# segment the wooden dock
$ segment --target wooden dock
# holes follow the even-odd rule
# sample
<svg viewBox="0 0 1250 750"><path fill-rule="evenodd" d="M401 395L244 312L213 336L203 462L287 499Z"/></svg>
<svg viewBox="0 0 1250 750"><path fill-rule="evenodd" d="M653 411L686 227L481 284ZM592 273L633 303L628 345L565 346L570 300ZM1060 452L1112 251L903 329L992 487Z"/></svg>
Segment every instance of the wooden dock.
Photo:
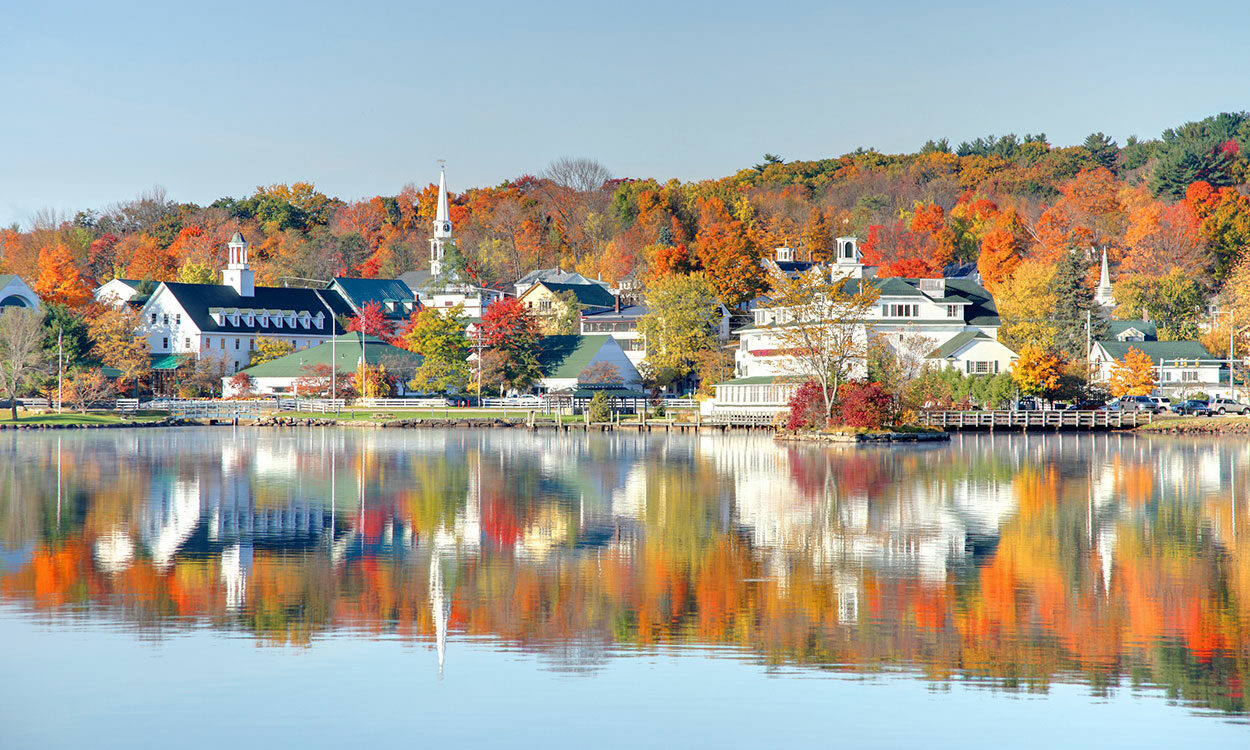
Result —
<svg viewBox="0 0 1250 750"><path fill-rule="evenodd" d="M1114 411L1069 411L1065 410L1037 411L996 410L992 411L925 411L920 414L920 423L926 426L947 431L956 430L1014 430L1018 431L1055 430L1071 430L1104 431L1130 429L1156 421L1155 414L1143 411L1128 412Z"/></svg>

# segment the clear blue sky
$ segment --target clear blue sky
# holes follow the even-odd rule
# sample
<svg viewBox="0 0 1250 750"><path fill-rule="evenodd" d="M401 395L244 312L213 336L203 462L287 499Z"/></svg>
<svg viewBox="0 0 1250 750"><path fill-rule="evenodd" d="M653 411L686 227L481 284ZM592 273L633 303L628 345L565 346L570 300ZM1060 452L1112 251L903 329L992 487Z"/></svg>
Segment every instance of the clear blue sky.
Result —
<svg viewBox="0 0 1250 750"><path fill-rule="evenodd" d="M864 145L891 152L916 150L927 138L949 137L953 143L991 133L1045 132L1054 144L1076 144L1092 131L1154 138L1164 128L1218 112L1248 108L1250 47L1245 40L1250 4L1243 0L1172 2L865 2L442 2L232 2L55 2L7 3L0 55L0 224L27 223L34 210L100 208L161 184L175 200L207 203L223 195L247 196L257 185L310 179L327 193L347 198L396 193L405 183L436 180L436 159L445 158L453 191L538 171L561 155L597 157L619 176L695 179L724 176L772 151L789 160L834 156Z"/></svg>

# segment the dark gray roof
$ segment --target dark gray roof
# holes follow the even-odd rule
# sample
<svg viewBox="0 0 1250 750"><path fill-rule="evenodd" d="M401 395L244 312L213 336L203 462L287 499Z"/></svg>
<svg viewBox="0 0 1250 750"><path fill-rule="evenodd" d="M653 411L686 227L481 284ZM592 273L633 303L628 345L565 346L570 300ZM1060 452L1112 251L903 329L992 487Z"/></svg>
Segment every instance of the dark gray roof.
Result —
<svg viewBox="0 0 1250 750"><path fill-rule="evenodd" d="M374 279L335 277L331 283L330 288L337 290L357 312L369 302L377 302L385 306L385 302L412 302L416 299L413 290L405 283L397 279ZM389 317L408 317L411 311L400 306L393 310L387 310Z"/></svg>
<svg viewBox="0 0 1250 750"><path fill-rule="evenodd" d="M316 290L303 288L255 287L255 294L250 297L241 296L232 286L165 282L165 286L200 330L206 332L271 334L304 333L310 335L329 335L332 330L341 333L342 329L334 320L337 315L352 316L352 309L337 291L330 289ZM330 320L322 330L297 328L293 330L284 328L262 327L254 318L252 326L245 325L245 319L240 318L240 325L232 325L227 317L221 326L215 322L209 311L213 308L237 308L248 309L293 310L297 313L307 311L311 317L322 311Z"/></svg>
<svg viewBox="0 0 1250 750"><path fill-rule="evenodd" d="M428 285L432 278L431 272L427 270L415 270L405 272L399 276L399 280L409 287L414 294L418 293Z"/></svg>
<svg viewBox="0 0 1250 750"><path fill-rule="evenodd" d="M232 243L241 243L245 242L244 236L237 230L233 235L230 241Z"/></svg>

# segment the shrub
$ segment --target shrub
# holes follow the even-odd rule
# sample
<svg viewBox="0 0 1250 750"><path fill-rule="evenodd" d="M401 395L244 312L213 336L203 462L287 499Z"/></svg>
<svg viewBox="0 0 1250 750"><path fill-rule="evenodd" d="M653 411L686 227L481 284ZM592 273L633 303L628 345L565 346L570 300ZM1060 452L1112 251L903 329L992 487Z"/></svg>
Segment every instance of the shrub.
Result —
<svg viewBox="0 0 1250 750"><path fill-rule="evenodd" d="M591 398L588 408L590 422L607 422L612 420L612 399L605 391L599 391Z"/></svg>
<svg viewBox="0 0 1250 750"><path fill-rule="evenodd" d="M879 383L850 383L840 388L838 406L842 423L848 426L878 429L891 420L893 409L893 397L885 391Z"/></svg>
<svg viewBox="0 0 1250 750"><path fill-rule="evenodd" d="M786 429L793 431L808 429L818 429L825 426L824 398L822 389L819 384L813 381L808 381L798 388L789 401L789 413L786 422Z"/></svg>

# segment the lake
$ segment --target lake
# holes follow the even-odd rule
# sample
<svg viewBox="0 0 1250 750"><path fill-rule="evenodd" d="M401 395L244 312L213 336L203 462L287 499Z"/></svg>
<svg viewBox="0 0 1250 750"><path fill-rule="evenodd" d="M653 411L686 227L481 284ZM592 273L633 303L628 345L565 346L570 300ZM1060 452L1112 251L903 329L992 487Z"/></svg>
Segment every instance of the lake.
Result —
<svg viewBox="0 0 1250 750"><path fill-rule="evenodd" d="M0 748L159 747L359 747L373 742L458 747L1086 747L1245 747L1250 741L1245 683L1250 676L1250 447L1244 442L1112 435L956 435L949 444L891 447L778 445L760 436L560 435L514 430L400 430L185 428L0 434Z"/></svg>

